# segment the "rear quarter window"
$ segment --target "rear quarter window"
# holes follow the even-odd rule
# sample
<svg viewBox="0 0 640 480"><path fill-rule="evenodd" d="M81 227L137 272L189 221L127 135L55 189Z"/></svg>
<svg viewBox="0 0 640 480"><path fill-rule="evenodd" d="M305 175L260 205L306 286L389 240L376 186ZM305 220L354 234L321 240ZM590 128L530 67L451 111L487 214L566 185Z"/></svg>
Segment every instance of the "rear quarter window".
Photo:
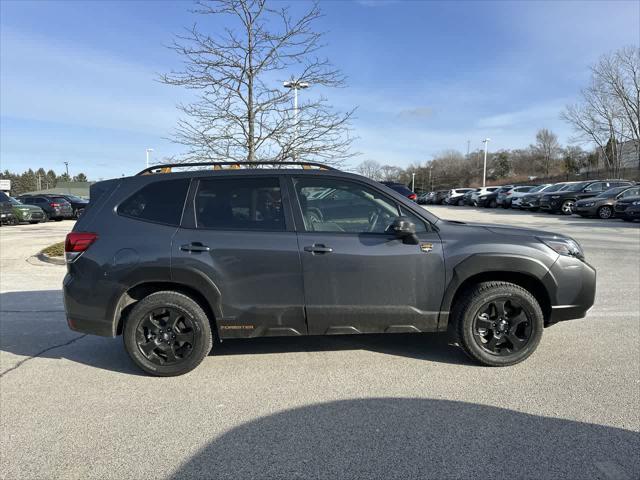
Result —
<svg viewBox="0 0 640 480"><path fill-rule="evenodd" d="M155 181L143 187L120 204L117 210L119 215L145 221L174 226L178 226L180 223L190 180L185 179Z"/></svg>

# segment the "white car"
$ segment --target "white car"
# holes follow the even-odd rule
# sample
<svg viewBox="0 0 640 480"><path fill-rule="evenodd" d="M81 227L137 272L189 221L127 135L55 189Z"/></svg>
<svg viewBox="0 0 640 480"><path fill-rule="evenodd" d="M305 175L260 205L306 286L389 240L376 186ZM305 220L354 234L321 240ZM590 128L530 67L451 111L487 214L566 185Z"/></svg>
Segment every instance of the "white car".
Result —
<svg viewBox="0 0 640 480"><path fill-rule="evenodd" d="M470 188L458 188L450 190L445 202L449 205L464 206L464 199L463 201L464 194L474 189Z"/></svg>
<svg viewBox="0 0 640 480"><path fill-rule="evenodd" d="M514 193L511 200L511 207L520 209L522 200L525 195L535 193L539 193L544 191L548 188L554 184L542 184L544 185L539 185L532 188L529 191L525 192Z"/></svg>
<svg viewBox="0 0 640 480"><path fill-rule="evenodd" d="M529 185L523 185L521 186L516 186L506 191L501 191L498 195L496 200L497 204L505 208L511 208L513 199L518 197L519 195L522 196L530 191L536 187Z"/></svg>

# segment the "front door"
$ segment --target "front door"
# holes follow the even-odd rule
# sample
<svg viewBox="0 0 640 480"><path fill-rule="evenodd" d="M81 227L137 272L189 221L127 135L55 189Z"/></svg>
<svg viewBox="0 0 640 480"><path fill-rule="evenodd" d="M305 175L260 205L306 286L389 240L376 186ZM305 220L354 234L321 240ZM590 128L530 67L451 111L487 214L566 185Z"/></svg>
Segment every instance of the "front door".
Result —
<svg viewBox="0 0 640 480"><path fill-rule="evenodd" d="M221 314L216 320L221 337L226 338L260 336L301 335L307 333L304 311L302 276L296 233L283 208L280 180L277 176L261 176L251 177L239 175L200 179L192 189L182 225L172 241L172 276L176 281L185 276L199 275L214 284L219 292Z"/></svg>
<svg viewBox="0 0 640 480"><path fill-rule="evenodd" d="M384 193L364 183L341 178L301 176L293 179L292 187L298 202L294 209L298 218L298 243L303 267L305 302L309 334L321 334L435 331L444 283L444 269L442 247L439 236L427 222L400 205ZM390 224L401 214L412 218L416 224L420 245L407 244L388 231Z"/></svg>

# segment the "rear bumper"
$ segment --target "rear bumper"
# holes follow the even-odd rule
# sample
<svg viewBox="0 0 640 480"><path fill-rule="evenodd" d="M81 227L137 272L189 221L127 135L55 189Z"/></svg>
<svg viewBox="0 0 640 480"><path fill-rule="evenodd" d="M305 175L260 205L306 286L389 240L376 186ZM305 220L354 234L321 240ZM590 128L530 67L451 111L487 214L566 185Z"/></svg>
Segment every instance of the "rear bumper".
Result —
<svg viewBox="0 0 640 480"><path fill-rule="evenodd" d="M549 323L581 318L585 317L587 312L594 305L596 289L596 270L587 263L571 257L560 257L550 270L545 279L545 283L554 284L552 289L555 293L551 299L551 311Z"/></svg>

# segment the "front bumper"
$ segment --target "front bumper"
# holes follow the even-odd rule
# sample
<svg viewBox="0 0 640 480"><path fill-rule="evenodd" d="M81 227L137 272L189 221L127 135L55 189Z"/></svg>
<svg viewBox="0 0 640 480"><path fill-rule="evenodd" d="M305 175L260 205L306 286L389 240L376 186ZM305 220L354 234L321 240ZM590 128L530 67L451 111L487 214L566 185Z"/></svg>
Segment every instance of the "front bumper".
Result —
<svg viewBox="0 0 640 480"><path fill-rule="evenodd" d="M551 311L549 320L550 324L562 321L583 318L594 303L596 290L596 271L592 266L585 262L572 257L560 256L542 282L547 284L547 291L554 292L551 299Z"/></svg>
<svg viewBox="0 0 640 480"><path fill-rule="evenodd" d="M573 213L583 216L596 216L599 205L595 205L589 206L575 205L573 211Z"/></svg>
<svg viewBox="0 0 640 480"><path fill-rule="evenodd" d="M15 217L13 213L11 212L7 212L5 213L0 213L0 222L4 223L8 223L13 221Z"/></svg>

